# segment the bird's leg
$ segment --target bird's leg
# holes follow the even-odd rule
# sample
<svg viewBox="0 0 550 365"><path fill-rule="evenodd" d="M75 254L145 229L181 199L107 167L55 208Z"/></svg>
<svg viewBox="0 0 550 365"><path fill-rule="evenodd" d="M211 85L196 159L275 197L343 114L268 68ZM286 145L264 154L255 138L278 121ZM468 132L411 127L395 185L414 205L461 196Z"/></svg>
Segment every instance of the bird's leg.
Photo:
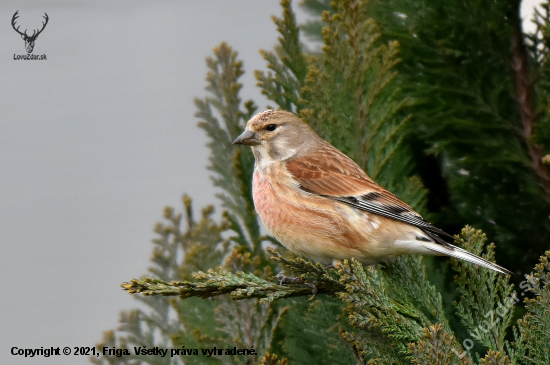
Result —
<svg viewBox="0 0 550 365"><path fill-rule="evenodd" d="M305 284L311 287L312 289L312 296L309 298L307 299L310 301L314 300L318 292L318 288L317 287L314 283L310 283L306 282Z"/></svg>
<svg viewBox="0 0 550 365"><path fill-rule="evenodd" d="M317 286L313 283L306 282L300 277L291 277L287 276L281 272L280 273L276 275L276 279L280 279L280 285L282 285L285 283L300 284L304 284L309 286L312 290L312 294L314 294L307 300L313 300L316 296L318 292L318 290Z"/></svg>
<svg viewBox="0 0 550 365"><path fill-rule="evenodd" d="M282 272L278 273L275 278L280 280L280 285L282 285L285 283L290 283L297 284L304 283L303 279L299 277L291 277L287 276Z"/></svg>
<svg viewBox="0 0 550 365"><path fill-rule="evenodd" d="M343 266L343 264L341 260L337 259L333 259L332 262L332 263L323 266L324 269L327 270L334 268L335 269L341 269Z"/></svg>
<svg viewBox="0 0 550 365"><path fill-rule="evenodd" d="M323 268L327 270L333 268L338 270L343 268L343 264L342 260L338 259L333 259L331 264L325 265Z"/></svg>

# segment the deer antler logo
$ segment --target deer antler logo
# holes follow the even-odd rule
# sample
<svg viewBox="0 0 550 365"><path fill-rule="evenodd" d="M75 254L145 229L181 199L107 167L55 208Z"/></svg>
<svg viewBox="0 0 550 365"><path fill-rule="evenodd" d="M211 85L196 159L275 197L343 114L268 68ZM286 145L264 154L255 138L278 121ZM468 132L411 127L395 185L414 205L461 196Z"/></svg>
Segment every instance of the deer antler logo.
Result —
<svg viewBox="0 0 550 365"><path fill-rule="evenodd" d="M42 29L38 30L34 30L32 35L30 37L27 33L27 29L23 32L19 31L19 25L16 29L16 20L19 16L17 10L11 20L12 26L15 31L20 34L22 38L25 42L25 45L27 53L32 53L34 47L35 41L38 36L44 29L48 22L49 18L47 14L44 15L45 21L41 23L43 24Z"/></svg>

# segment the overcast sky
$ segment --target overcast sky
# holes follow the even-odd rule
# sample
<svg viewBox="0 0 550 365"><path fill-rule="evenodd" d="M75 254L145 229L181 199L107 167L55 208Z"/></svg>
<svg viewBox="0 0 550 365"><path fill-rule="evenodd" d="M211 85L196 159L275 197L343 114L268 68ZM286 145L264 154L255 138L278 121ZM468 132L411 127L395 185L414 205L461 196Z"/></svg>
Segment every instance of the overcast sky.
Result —
<svg viewBox="0 0 550 365"><path fill-rule="evenodd" d="M196 209L215 202L206 166L208 153L205 134L197 128L193 98L204 95L206 69L204 57L211 55L211 48L225 40L238 51L245 67L243 99L254 98L262 110L267 103L255 86L253 70L266 68L258 49L273 49L278 35L269 16L281 13L278 0L126 1L106 0L47 0L23 1L1 0L0 5L0 202L0 277L3 285L0 297L0 364L86 364L87 357L68 356L28 359L10 355L12 346L23 348L93 346L101 340L102 332L117 327L119 312L137 307L137 302L119 288L119 283L145 274L152 248L153 226L161 217L164 206L171 205L181 211L181 195L186 192L194 198ZM14 54L25 54L24 42L12 29L10 20L17 9L22 30L36 28L46 11L50 22L36 41L34 54L48 56L46 61L13 60Z"/></svg>
<svg viewBox="0 0 550 365"><path fill-rule="evenodd" d="M161 220L163 207L170 204L181 211L181 196L185 192L194 197L197 209L215 200L206 167L208 153L204 131L197 129L193 97L204 96L206 68L204 60L214 46L225 40L238 51L245 68L243 98L255 98L263 109L266 103L255 86L252 70L266 68L258 49L271 48L276 44L277 33L269 16L280 13L279 2L274 0L206 1L0 1L0 68L1 72L0 167L0 276L3 288L0 299L0 364L88 364L87 357L66 357L27 359L11 356L10 347L93 346L101 340L102 331L118 327L119 311L135 308L138 303L119 287L120 283L145 274L151 253L154 223ZM47 61L15 61L13 54L25 54L24 43L11 27L11 17L19 9L21 29L38 27L45 11L49 16L49 23L36 41L34 55L47 54Z"/></svg>

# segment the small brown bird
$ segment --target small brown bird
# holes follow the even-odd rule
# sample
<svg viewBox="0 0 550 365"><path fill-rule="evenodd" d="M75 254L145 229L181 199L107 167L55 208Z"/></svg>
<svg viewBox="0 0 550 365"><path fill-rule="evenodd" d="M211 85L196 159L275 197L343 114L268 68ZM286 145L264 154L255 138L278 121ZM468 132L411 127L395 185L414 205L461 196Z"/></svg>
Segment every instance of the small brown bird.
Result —
<svg viewBox="0 0 550 365"><path fill-rule="evenodd" d="M408 205L373 181L352 159L321 138L304 122L294 114L281 110L268 110L258 114L248 121L245 131L232 143L251 146L255 157L255 167L253 177L253 196L256 209L264 224L283 245L294 253L327 265L335 265L346 259L353 258L368 265L390 260L404 254L449 255L494 270L502 274L512 274L508 270L447 242L442 238L453 239L450 235L426 221Z"/></svg>

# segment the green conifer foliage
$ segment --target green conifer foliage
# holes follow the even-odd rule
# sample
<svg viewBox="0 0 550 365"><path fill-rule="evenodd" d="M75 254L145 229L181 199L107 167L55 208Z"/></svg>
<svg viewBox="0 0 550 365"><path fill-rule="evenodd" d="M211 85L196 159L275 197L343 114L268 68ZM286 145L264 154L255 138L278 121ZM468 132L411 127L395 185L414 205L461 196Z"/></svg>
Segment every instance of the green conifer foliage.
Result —
<svg viewBox="0 0 550 365"><path fill-rule="evenodd" d="M326 269L278 247L275 238L260 235L260 224L252 201L251 180L254 160L249 148L238 148L231 144L257 109L253 101L242 102L239 96L242 63L233 49L223 42L207 60L207 97L195 100L199 125L208 134L213 184L222 190L218 197L224 210L217 221L212 207L203 208L201 218L195 218L190 197L183 196L183 214L166 207L163 223L157 224L150 275L121 284L123 288L145 304L147 309L122 313L119 331L108 331L98 346L132 350L136 346L183 350L183 354L164 358L146 355L122 357L104 356L90 359L96 364L444 364L550 364L550 250L523 282L519 276L517 293L508 278L451 258L455 279L453 284L419 256L405 256L386 264L367 267L352 259L336 269ZM528 47L522 46L516 2L430 1L304 0L303 5L316 17L300 29L289 0L282 0L282 17L272 17L281 37L275 51L261 51L269 71L255 71L257 84L273 105L299 114L323 137L352 157L371 177L419 211L447 227L469 222L486 228L499 244L498 257L516 255L509 268L523 271L535 251L546 245L550 233L542 156L549 151L547 56L548 52L548 5L537 16L537 31ZM455 244L495 262L495 248L482 231L466 225L456 237ZM254 348L257 355L202 355L201 349L220 348ZM308 52L301 42L301 29L322 44L319 51ZM284 283L274 274L281 271L296 278ZM541 78L536 83L525 75L536 72ZM447 187L433 189L434 181Z"/></svg>
<svg viewBox="0 0 550 365"><path fill-rule="evenodd" d="M424 166L417 164L416 173L420 174L430 190L430 203L439 212L434 223L451 232L467 223L481 228L497 241L502 249L502 265L515 267L523 272L529 271L539 254L545 249L550 238L550 223L540 217L549 215L549 191L547 187L548 169L541 166L540 154L532 153L536 149L534 131L539 131L541 139L545 129L537 127L537 120L545 121L548 108L541 105L546 110L540 114L532 90L546 81L534 82L536 67L530 69L529 56L521 38L521 25L519 15L519 1L450 1L440 2L428 0L412 1L391 0L369 2L367 13L379 23L385 39L398 40L401 48L398 79L404 94L415 102L415 107L410 109L413 119L410 124L416 144L415 149L425 149L432 155L417 159L424 162ZM518 257L523 259L518 266Z"/></svg>

